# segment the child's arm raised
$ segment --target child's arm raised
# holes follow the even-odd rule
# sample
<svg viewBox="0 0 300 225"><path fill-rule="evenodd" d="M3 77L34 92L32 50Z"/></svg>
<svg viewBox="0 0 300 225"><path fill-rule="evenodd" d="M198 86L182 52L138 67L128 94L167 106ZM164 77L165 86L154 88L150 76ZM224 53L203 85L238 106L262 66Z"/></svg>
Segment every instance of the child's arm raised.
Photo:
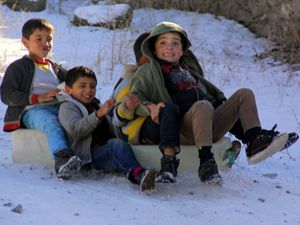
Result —
<svg viewBox="0 0 300 225"><path fill-rule="evenodd" d="M97 117L101 119L101 118L105 116L111 111L114 106L115 101L114 99L110 99L106 101L105 102L101 108L96 112Z"/></svg>

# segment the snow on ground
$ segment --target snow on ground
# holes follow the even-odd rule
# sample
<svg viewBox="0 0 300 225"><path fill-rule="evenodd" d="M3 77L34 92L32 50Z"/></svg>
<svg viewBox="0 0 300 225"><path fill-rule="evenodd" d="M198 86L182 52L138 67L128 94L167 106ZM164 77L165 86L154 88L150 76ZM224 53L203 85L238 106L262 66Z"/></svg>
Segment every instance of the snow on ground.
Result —
<svg viewBox="0 0 300 225"><path fill-rule="evenodd" d="M269 224L276 225L287 224L291 225L300 224L300 146L299 141L287 151L278 154L256 166L248 166L244 151L231 171L221 173L225 181L223 187L214 187L201 184L195 172L180 173L177 184L157 184L157 191L150 195L139 193L136 187L119 175L92 174L86 177L81 176L65 182L58 181L53 174L53 169L42 165L21 165L12 163L11 150L11 135L0 131L0 224L7 225L19 224L26 225L54 225L81 224L114 225L118 224L135 225L190 225L201 224L210 225L225 224L238 225ZM20 42L21 28L26 20L33 17L47 18L55 27L53 59L64 64L67 69L78 65L90 66L96 72L99 80L98 95L103 101L108 98L114 84L121 74L124 63L134 63L132 47L135 38L142 32L147 31L155 24L162 21L171 21L179 23L186 29L193 44L192 49L198 58L204 69L206 77L222 89L229 96L240 87L248 87L254 90L263 127L270 128L277 122L279 131L293 131L300 132L300 72L290 71L288 66L267 58L261 61L257 60L255 55L262 53L272 45L265 40L257 37L243 26L233 21L207 14L201 14L171 10L162 10L144 9L134 10L132 23L128 30L111 30L95 27L75 27L69 22L76 6L87 5L87 1L63 1L64 14L57 14L57 8L51 5L54 1L49 1L47 10L37 13L14 12L4 6L0 6L0 75L2 76L7 65L27 52ZM1 102L0 107L0 118L2 127L5 107ZM18 204L22 204L22 214L11 212Z"/></svg>
<svg viewBox="0 0 300 225"><path fill-rule="evenodd" d="M106 23L110 21L115 18L122 16L131 8L128 4L124 4L108 5L100 4L102 5L96 5L83 6L76 8L75 12L74 12L76 16L87 21L88 23L93 25L102 23Z"/></svg>

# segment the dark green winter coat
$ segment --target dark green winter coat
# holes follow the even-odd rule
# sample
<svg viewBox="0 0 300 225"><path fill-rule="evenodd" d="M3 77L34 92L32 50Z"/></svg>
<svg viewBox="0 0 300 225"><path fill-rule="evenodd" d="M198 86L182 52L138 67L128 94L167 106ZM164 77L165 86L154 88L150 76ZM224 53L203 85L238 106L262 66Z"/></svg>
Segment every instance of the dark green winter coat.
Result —
<svg viewBox="0 0 300 225"><path fill-rule="evenodd" d="M142 51L144 55L148 57L150 61L139 68L130 84L130 90L138 96L143 103L137 108L136 114L144 116L150 115L149 111L144 105L151 103L157 104L161 102L167 103L168 102L173 102L166 88L160 65L153 53L154 49L154 42L159 35L169 32L178 32L182 36L183 55L180 60L186 64L189 70L196 78L200 84L200 86L204 86L208 95L212 97L212 104L218 101L226 100L225 99L224 93L214 85L204 78L202 69L196 57L189 49L191 44L186 33L182 27L174 23L168 22L162 22L153 28L148 38L142 43Z"/></svg>

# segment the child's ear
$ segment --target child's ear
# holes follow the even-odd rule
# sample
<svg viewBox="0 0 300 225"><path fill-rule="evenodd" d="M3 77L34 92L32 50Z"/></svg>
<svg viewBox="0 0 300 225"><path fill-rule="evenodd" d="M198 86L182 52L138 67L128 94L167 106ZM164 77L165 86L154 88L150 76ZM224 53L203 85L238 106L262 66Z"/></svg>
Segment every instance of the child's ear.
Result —
<svg viewBox="0 0 300 225"><path fill-rule="evenodd" d="M70 86L66 85L65 86L65 92L68 94L72 94L72 88Z"/></svg>
<svg viewBox="0 0 300 225"><path fill-rule="evenodd" d="M24 37L22 37L22 42L24 46L28 49L29 48L28 39L27 39Z"/></svg>

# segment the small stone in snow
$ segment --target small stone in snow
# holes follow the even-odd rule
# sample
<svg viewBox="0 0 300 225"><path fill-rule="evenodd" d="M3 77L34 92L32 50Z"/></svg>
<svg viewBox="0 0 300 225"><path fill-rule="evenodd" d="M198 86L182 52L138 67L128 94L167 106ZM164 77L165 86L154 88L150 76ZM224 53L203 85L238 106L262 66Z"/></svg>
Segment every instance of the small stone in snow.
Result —
<svg viewBox="0 0 300 225"><path fill-rule="evenodd" d="M12 205L12 203L10 202L6 203L2 206L8 207L11 207Z"/></svg>
<svg viewBox="0 0 300 225"><path fill-rule="evenodd" d="M23 205L19 204L18 205L10 211L21 214L22 212L22 206Z"/></svg>
<svg viewBox="0 0 300 225"><path fill-rule="evenodd" d="M279 175L276 173L267 173L269 174L264 174L261 176L267 177L273 179L277 177Z"/></svg>

